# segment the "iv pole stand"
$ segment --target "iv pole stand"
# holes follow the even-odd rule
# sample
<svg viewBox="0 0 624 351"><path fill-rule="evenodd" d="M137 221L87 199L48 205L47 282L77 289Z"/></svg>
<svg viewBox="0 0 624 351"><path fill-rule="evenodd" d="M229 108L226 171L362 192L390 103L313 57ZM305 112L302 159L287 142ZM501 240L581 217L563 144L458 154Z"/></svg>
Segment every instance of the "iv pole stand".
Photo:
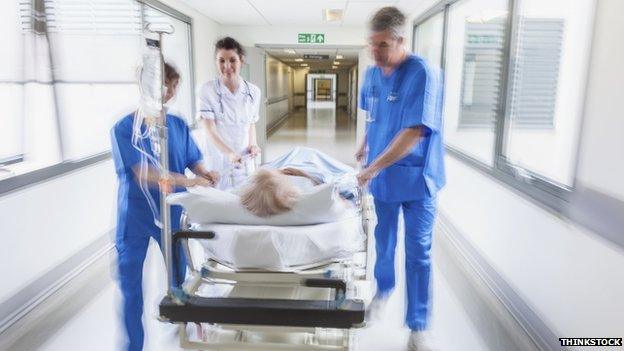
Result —
<svg viewBox="0 0 624 351"><path fill-rule="evenodd" d="M160 56L161 70L161 103L160 118L156 120L154 127L158 130L159 144L158 157L161 169L159 183L160 200L161 234L161 251L163 252L167 274L167 296L174 298L174 302L176 293L172 290L174 283L174 272L172 258L172 243L170 206L167 202L167 195L172 191L171 187L169 169L168 140L168 129L166 125L165 96L165 88L166 84L164 55L162 53L162 42L163 34L172 34L175 29L171 26L168 28L152 28L152 24L147 24L146 29L150 32L158 34L158 48Z"/></svg>

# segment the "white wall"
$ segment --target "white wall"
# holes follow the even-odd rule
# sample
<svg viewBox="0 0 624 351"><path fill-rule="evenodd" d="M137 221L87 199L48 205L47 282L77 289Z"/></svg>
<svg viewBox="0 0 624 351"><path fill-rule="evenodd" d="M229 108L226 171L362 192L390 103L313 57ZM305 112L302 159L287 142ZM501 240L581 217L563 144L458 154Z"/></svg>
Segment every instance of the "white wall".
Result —
<svg viewBox="0 0 624 351"><path fill-rule="evenodd" d="M270 128L289 112L289 99L292 93L290 90L290 82L292 71L292 69L288 66L274 57L267 55L266 58L266 77L267 101L268 99L266 118L266 125ZM272 99L278 99L288 97L288 99L275 102L271 102Z"/></svg>
<svg viewBox="0 0 624 351"><path fill-rule="evenodd" d="M624 60L624 46L619 38L624 32L624 22L620 21L621 15L624 11L624 2L616 0L598 1L595 28L592 47L593 53L590 60L591 66L587 89L588 93L585 102L585 119L583 129L577 179L586 185L604 192L624 201L624 164L623 160L624 140L622 133L624 129L624 116L622 112L622 103L624 99L624 89L622 89L624 70L621 65Z"/></svg>
<svg viewBox="0 0 624 351"><path fill-rule="evenodd" d="M261 92L260 116L259 120L256 124L256 132L258 145L263 149L266 142L267 116L267 107L266 103L267 91L265 82L266 76L266 55L263 49L252 47L246 47L247 55L247 61L249 65L249 77L250 81L258 86ZM264 159L264 154L261 155Z"/></svg>
<svg viewBox="0 0 624 351"><path fill-rule="evenodd" d="M0 284L0 302L4 301L22 288L108 232L115 227L116 181L113 163L109 160L22 190L7 194L0 198L0 213L2 213L2 223L3 242L0 246L0 274L3 278Z"/></svg>
<svg viewBox="0 0 624 351"><path fill-rule="evenodd" d="M293 85L295 94L306 94L306 75L309 71L309 68L298 68L294 70L294 83ZM306 99L305 95L301 96L297 95L299 96L295 96L294 103L294 107L303 107L306 103Z"/></svg>
<svg viewBox="0 0 624 351"><path fill-rule="evenodd" d="M337 72L337 106L340 108L346 108L348 105L349 81L349 73L348 69L342 69ZM340 93L345 94L344 96Z"/></svg>
<svg viewBox="0 0 624 351"><path fill-rule="evenodd" d="M624 312L624 252L590 231L571 223L535 204L508 187L477 171L451 156L447 160L448 183L440 196L440 208L480 252L558 335L588 336L593 335L622 335L624 331L622 316ZM624 9L624 3L619 0L599 0L595 21L595 28L580 150L581 155L577 178L586 185L624 199L624 166L621 161L624 142L621 136L624 124L619 105L624 98L621 78L624 74L621 64L624 54L624 44L615 33L624 33L624 27L619 18ZM432 1L422 3L423 9L429 7Z"/></svg>
<svg viewBox="0 0 624 351"><path fill-rule="evenodd" d="M194 53L195 75L196 86L199 86L209 79L213 79L217 75L216 65L214 57L214 45L219 37L219 25L209 18L185 4L176 0L159 0L165 4L172 7L193 19L193 37Z"/></svg>
<svg viewBox="0 0 624 351"><path fill-rule="evenodd" d="M219 31L223 36L227 35L233 37L244 45L251 46L258 44L293 45L298 43L298 33L325 33L325 44L319 45L366 45L366 29L358 27L289 27L267 26L222 26Z"/></svg>
<svg viewBox="0 0 624 351"><path fill-rule="evenodd" d="M364 78L368 67L374 64L372 60L368 48L364 48L359 52L358 59L358 83L360 88L364 82ZM358 98L357 123L356 139L358 144L361 143L364 138L365 134L366 122L366 113L359 108L359 95Z"/></svg>

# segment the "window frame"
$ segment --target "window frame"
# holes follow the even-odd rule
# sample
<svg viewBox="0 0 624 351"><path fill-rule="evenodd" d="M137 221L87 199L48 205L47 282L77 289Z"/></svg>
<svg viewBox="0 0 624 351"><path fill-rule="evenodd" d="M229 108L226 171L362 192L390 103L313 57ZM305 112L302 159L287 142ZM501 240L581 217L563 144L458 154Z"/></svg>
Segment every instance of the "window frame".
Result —
<svg viewBox="0 0 624 351"><path fill-rule="evenodd" d="M61 161L49 166L40 168L21 174L0 179L0 197L13 192L75 171L111 159L111 151L105 151L88 156L78 160L67 160L61 159ZM141 6L148 6L166 15L181 21L189 25L189 31L188 35L189 45L189 62L190 74L189 78L191 85L191 107L192 115L190 127L193 129L197 127L196 107L194 103L196 98L195 85L194 39L193 31L194 25L192 17L185 14L157 0L132 0ZM58 130L59 146L63 151L63 139L61 131ZM58 124L60 118L58 108L55 112L56 123ZM12 164L22 162L24 157L20 157L13 160ZM59 102L55 97L55 106ZM53 81L47 84L54 84L54 76Z"/></svg>

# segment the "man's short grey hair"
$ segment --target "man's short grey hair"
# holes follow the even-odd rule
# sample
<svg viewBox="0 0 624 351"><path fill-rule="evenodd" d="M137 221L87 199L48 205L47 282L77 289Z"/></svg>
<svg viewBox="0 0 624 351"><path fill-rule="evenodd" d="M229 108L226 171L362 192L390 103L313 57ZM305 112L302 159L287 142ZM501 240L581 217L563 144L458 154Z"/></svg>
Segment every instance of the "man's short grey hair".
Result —
<svg viewBox="0 0 624 351"><path fill-rule="evenodd" d="M390 6L388 7L384 7L377 11L370 20L369 27L373 32L379 32L389 30L393 33L396 38L401 38L405 36L405 29L406 17L404 13L400 11L397 7Z"/></svg>

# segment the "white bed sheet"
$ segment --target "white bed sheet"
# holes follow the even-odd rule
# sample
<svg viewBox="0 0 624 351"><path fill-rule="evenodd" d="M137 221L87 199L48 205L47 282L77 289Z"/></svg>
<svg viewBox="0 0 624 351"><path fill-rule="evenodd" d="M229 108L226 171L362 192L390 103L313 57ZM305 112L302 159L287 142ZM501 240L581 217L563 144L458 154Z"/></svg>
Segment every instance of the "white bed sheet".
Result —
<svg viewBox="0 0 624 351"><path fill-rule="evenodd" d="M216 232L216 238L212 240L199 240L204 249L205 259L211 258L217 261L225 263L236 269L263 269L273 271L293 271L297 267L346 258L351 256L362 248L365 238L362 231L361 220L359 216L351 216L335 222L311 225L299 226L236 225L232 224L199 224L191 226L193 230L212 231Z"/></svg>

